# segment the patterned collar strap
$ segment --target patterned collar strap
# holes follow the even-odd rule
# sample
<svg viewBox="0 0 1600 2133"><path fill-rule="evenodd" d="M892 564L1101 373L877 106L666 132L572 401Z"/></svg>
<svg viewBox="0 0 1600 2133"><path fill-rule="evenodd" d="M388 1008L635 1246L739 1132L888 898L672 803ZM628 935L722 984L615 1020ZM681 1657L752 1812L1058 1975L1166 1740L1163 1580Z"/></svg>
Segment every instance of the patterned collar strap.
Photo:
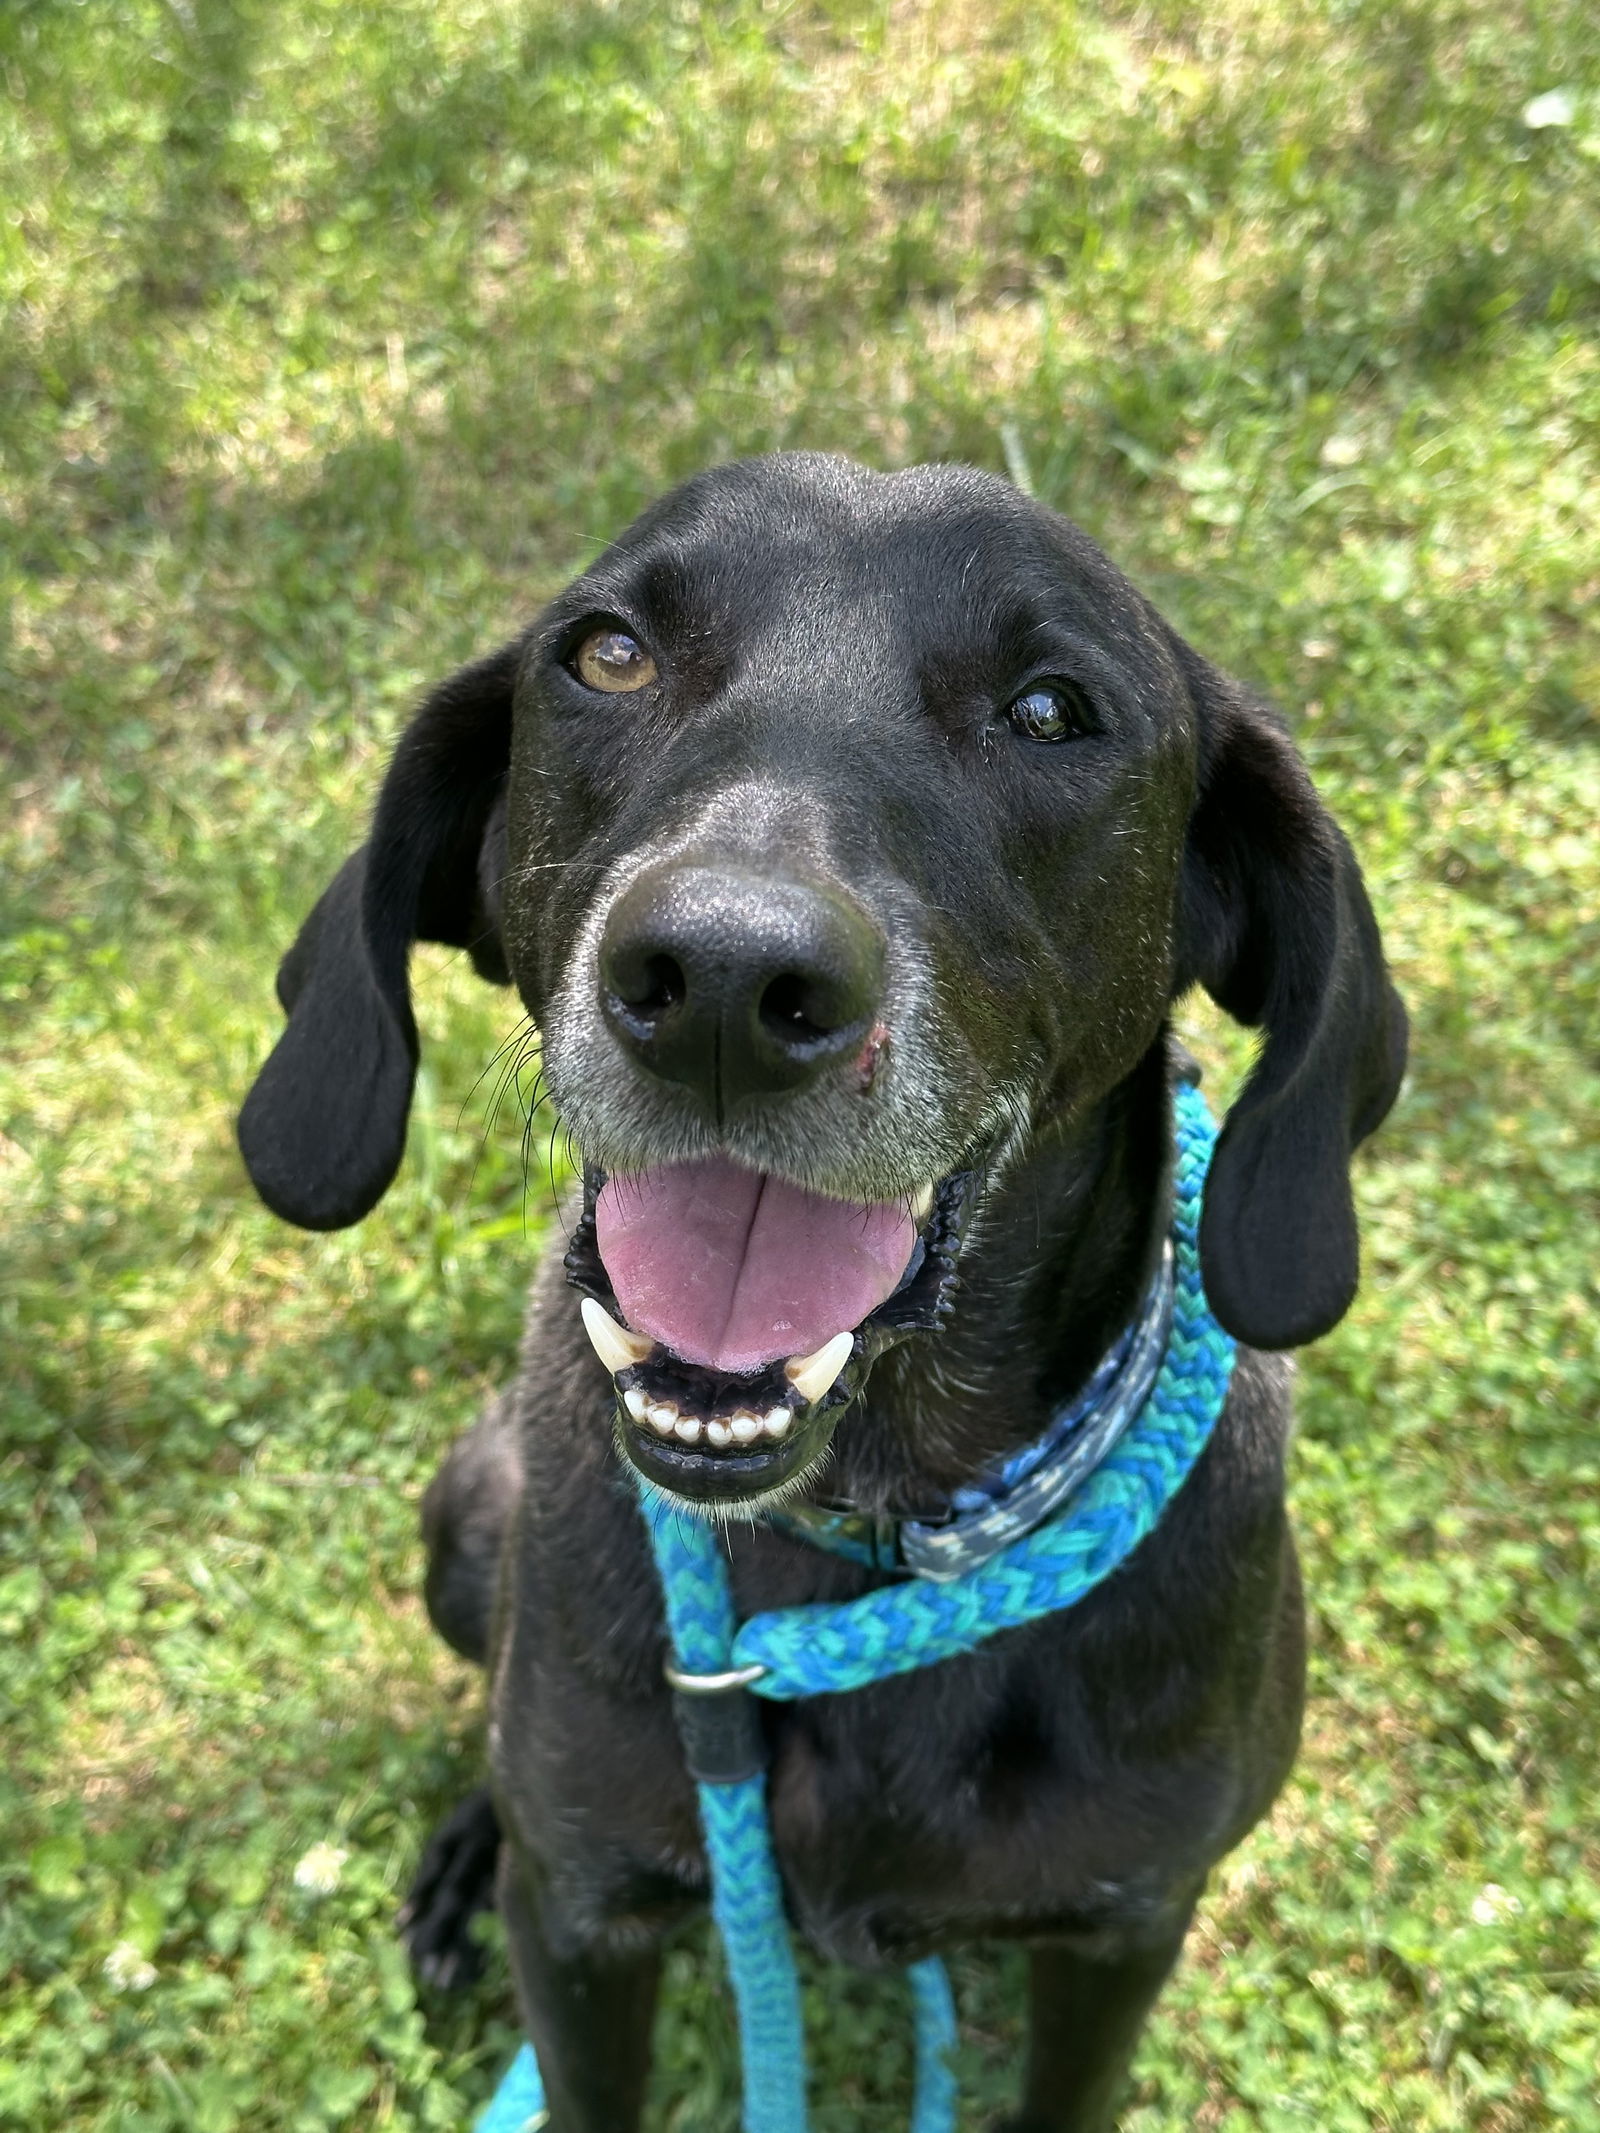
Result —
<svg viewBox="0 0 1600 2133"><path fill-rule="evenodd" d="M951 1496L952 1515L938 1523L887 1514L882 1516L803 1503L781 1507L768 1515L768 1524L794 1538L875 1567L896 1569L938 1582L961 1576L1064 1510L1088 1478L1113 1449L1150 1395L1166 1351L1173 1310L1173 1257L1168 1243L1137 1318L1121 1333L1081 1390L1057 1412L1039 1439L1000 1462Z"/></svg>

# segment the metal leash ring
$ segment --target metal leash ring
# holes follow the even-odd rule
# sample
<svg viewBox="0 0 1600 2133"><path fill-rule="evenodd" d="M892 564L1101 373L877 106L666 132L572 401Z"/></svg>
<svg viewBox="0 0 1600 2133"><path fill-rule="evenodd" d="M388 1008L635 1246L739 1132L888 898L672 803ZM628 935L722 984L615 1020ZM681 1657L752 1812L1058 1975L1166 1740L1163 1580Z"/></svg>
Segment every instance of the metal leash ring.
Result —
<svg viewBox="0 0 1600 2133"><path fill-rule="evenodd" d="M769 1672L765 1664L758 1662L716 1673L694 1673L681 1670L669 1660L664 1663L665 1680L675 1690L691 1696L708 1696L750 1687Z"/></svg>

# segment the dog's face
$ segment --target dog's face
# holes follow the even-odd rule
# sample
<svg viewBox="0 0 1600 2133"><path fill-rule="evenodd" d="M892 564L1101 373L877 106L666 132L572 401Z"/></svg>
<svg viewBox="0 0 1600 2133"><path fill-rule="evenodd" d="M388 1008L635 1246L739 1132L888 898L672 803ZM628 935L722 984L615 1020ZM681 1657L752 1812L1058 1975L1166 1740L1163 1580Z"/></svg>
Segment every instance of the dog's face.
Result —
<svg viewBox="0 0 1600 2133"><path fill-rule="evenodd" d="M1309 1339L1343 1312L1356 1276L1347 1156L1393 1099L1405 1033L1352 860L1272 718L1196 657L1082 534L994 478L946 467L880 477L839 460L794 455L703 475L646 514L513 645L436 690L397 753L367 846L324 896L279 978L292 1023L240 1121L245 1155L269 1204L316 1227L357 1219L386 1185L400 1154L416 1044L403 973L413 936L460 941L488 976L512 978L543 1035L549 1088L586 1161L586 1211L569 1260L597 1351L618 1380L618 1430L626 1453L659 1486L723 1507L766 1499L812 1469L877 1352L945 1309L966 1221L990 1181L1034 1139L1084 1116L1159 1041L1173 998L1197 978L1269 1041L1218 1152L1203 1241L1214 1306L1232 1329L1264 1346Z"/></svg>

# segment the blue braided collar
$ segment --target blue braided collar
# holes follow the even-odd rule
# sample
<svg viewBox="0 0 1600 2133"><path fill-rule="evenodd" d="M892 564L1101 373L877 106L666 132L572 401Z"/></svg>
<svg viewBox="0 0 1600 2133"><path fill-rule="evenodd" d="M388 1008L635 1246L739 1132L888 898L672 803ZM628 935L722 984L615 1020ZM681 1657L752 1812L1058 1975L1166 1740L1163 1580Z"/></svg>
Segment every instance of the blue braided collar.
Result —
<svg viewBox="0 0 1600 2133"><path fill-rule="evenodd" d="M1041 1436L951 1493L949 1516L938 1522L801 1503L781 1507L767 1514L767 1523L797 1539L875 1567L900 1569L937 1582L959 1577L1061 1512L1114 1447L1149 1397L1166 1352L1173 1314L1173 1257L1169 1241L1137 1317L1120 1334L1082 1389L1058 1410Z"/></svg>

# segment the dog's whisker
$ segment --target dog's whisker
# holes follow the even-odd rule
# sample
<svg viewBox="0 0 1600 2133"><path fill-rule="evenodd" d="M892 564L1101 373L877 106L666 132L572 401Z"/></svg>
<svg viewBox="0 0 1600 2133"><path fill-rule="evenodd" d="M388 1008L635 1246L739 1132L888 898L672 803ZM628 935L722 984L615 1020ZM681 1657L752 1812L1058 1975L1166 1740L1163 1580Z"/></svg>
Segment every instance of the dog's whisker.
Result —
<svg viewBox="0 0 1600 2133"><path fill-rule="evenodd" d="M508 1078L515 1070L531 1038L536 1041L537 1035L530 1020L525 1016L508 1037L490 1056L472 1084L458 1111L457 1123L459 1128L468 1106L477 1095L485 1080L497 1066L501 1068L490 1105L489 1122L491 1127Z"/></svg>

